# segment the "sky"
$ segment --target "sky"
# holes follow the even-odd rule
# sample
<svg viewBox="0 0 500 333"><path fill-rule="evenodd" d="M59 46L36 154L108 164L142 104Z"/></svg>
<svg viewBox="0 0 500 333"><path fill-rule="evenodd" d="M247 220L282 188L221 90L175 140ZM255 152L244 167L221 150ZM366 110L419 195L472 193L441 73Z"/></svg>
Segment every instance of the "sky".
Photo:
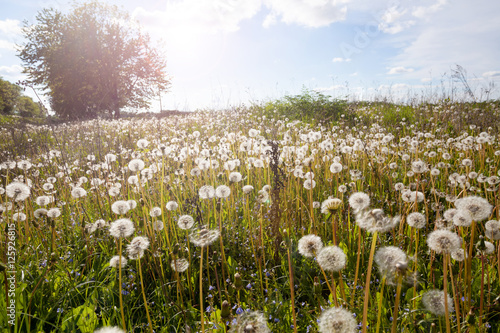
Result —
<svg viewBox="0 0 500 333"><path fill-rule="evenodd" d="M131 15L165 53L171 84L170 90L161 95L162 109L190 111L198 109L219 109L264 102L290 95L297 95L306 90L315 91L338 98L353 100L387 99L392 101L427 100L445 97L461 98L464 94L463 84L453 77L454 70L460 67L476 99L500 98L500 1L486 0L417 0L202 0L102 0L109 4L119 5ZM0 76L14 83L23 78L22 63L16 55L16 46L24 42L21 30L24 20L33 25L37 11L50 7L65 11L71 10L73 2L60 0L0 0ZM151 103L151 111L158 111L160 96Z"/></svg>

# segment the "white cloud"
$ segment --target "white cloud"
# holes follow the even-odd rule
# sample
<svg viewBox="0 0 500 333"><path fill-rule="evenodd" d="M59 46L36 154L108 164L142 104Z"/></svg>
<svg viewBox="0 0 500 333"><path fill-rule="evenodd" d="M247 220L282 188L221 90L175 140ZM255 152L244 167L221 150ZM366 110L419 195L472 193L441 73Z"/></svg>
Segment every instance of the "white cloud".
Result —
<svg viewBox="0 0 500 333"><path fill-rule="evenodd" d="M430 15L438 11L446 4L447 4L447 0L438 0L436 3L431 5L427 7L423 6L414 7L412 11L412 15L415 17L422 19L428 18Z"/></svg>
<svg viewBox="0 0 500 333"><path fill-rule="evenodd" d="M344 58L340 57L336 57L332 59L332 62L350 62L351 60L351 58Z"/></svg>
<svg viewBox="0 0 500 333"><path fill-rule="evenodd" d="M451 5L443 6L443 10L436 10L426 22L415 27L412 32L397 39L402 47L398 55L391 59L391 68L415 68L415 71L404 73L406 79L417 79L428 78L430 72L440 76L446 73L450 74L450 70L457 64L466 69L471 78L482 73L490 72L498 68L498 58L500 54L500 47L498 31L500 31L500 21L496 15L500 10L500 2L493 2L486 0L479 0L473 4L466 0L457 0Z"/></svg>
<svg viewBox="0 0 500 333"><path fill-rule="evenodd" d="M17 65L13 65L11 66L0 66L0 73L13 74L13 73L18 74L20 74L21 73L23 69L21 66Z"/></svg>
<svg viewBox="0 0 500 333"><path fill-rule="evenodd" d="M17 20L7 19L5 20L0 20L0 33L5 36L16 36L21 34L21 29L22 29L20 25L21 22Z"/></svg>
<svg viewBox="0 0 500 333"><path fill-rule="evenodd" d="M337 85L333 85L328 87L321 87L315 88L312 90L319 92L333 91L346 89L346 86L344 85L340 85L341 84Z"/></svg>
<svg viewBox="0 0 500 333"><path fill-rule="evenodd" d="M391 67L387 73L387 74L391 75L395 74L410 73L414 71L414 69L412 68L407 68L400 66L396 67Z"/></svg>
<svg viewBox="0 0 500 333"><path fill-rule="evenodd" d="M12 51L16 51L16 44L12 42L5 40L0 40L0 49L4 49Z"/></svg>
<svg viewBox="0 0 500 333"><path fill-rule="evenodd" d="M500 77L500 71L487 71L489 72L484 72L482 75L482 76L487 78Z"/></svg>
<svg viewBox="0 0 500 333"><path fill-rule="evenodd" d="M320 27L327 26L334 22L345 20L347 11L346 3L350 0L266 0L266 6L270 9L273 14L281 17L281 21L288 24L297 24L308 27Z"/></svg>

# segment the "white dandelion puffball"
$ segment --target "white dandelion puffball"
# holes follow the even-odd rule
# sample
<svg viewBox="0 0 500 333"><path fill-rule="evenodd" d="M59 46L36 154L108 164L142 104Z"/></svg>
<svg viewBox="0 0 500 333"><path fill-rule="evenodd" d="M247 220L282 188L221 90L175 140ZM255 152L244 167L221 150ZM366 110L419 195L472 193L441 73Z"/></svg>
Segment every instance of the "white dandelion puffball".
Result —
<svg viewBox="0 0 500 333"><path fill-rule="evenodd" d="M320 333L353 333L357 332L357 322L352 313L344 308L338 307L333 307L326 310L320 315L319 320L318 329Z"/></svg>
<svg viewBox="0 0 500 333"><path fill-rule="evenodd" d="M329 246L322 248L317 256L317 261L320 266L326 271L331 272L335 272L339 271L345 267L346 261L346 255L340 247L336 246Z"/></svg>
<svg viewBox="0 0 500 333"><path fill-rule="evenodd" d="M313 257L319 253L323 246L322 240L319 236L311 234L312 235L308 235L304 236L299 240L298 245L298 250L301 255L312 258Z"/></svg>

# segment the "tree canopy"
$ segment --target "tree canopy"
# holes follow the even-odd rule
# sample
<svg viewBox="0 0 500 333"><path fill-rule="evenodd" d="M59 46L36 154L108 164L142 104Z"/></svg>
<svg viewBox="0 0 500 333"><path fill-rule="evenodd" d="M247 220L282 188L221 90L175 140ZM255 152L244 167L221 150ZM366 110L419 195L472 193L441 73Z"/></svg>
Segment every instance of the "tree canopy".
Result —
<svg viewBox="0 0 500 333"><path fill-rule="evenodd" d="M64 14L53 8L44 9L36 15L36 24L24 23L23 33L28 42L21 46L19 55L24 64L24 72L28 74L28 83L43 88L50 101L52 108L58 116L67 119L84 119L106 114L118 117L123 107L142 108L149 106L149 100L168 88L170 82L166 72L166 61L152 44L149 35L142 32L140 27L130 19L128 15L116 7L94 1L75 5L70 13Z"/></svg>
<svg viewBox="0 0 500 333"><path fill-rule="evenodd" d="M44 114L38 104L33 101L30 97L22 95L22 88L18 85L2 79L0 77L0 114L14 114L19 115L25 117L39 117L44 115Z"/></svg>

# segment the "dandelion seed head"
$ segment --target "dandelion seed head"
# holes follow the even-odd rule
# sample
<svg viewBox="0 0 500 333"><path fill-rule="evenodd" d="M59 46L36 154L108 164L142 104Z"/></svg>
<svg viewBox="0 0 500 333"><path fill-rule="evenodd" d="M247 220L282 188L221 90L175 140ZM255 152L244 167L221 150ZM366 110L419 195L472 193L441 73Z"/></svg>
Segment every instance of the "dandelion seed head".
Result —
<svg viewBox="0 0 500 333"><path fill-rule="evenodd" d="M339 209L342 205L342 201L340 199L336 198L332 198L324 201L323 202L321 205L321 213L326 214L330 214L334 212Z"/></svg>
<svg viewBox="0 0 500 333"><path fill-rule="evenodd" d="M441 316L445 315L445 292L441 290L433 289L428 291L424 294L422 298L422 302L426 310L438 316ZM448 309L449 314L454 311L453 300L450 295L446 293Z"/></svg>
<svg viewBox="0 0 500 333"><path fill-rule="evenodd" d="M135 229L133 222L130 219L124 218L115 221L110 224L110 226L109 230L111 235L112 236L116 238L123 238L131 236L134 233Z"/></svg>
<svg viewBox="0 0 500 333"><path fill-rule="evenodd" d="M368 231L369 232L379 232L384 233L390 231L398 225L400 221L400 216L392 217L386 216L382 209L374 209L369 211L365 210L356 214L356 223L359 227Z"/></svg>
<svg viewBox="0 0 500 333"><path fill-rule="evenodd" d="M453 224L460 227L467 227L471 225L472 221L472 219L468 211L462 210L459 209L454 215L453 218Z"/></svg>
<svg viewBox="0 0 500 333"><path fill-rule="evenodd" d="M146 147L150 144L149 143L146 139L139 139L137 142L137 144L138 148L143 149L148 148Z"/></svg>
<svg viewBox="0 0 500 333"><path fill-rule="evenodd" d="M349 198L349 203L350 207L354 210L355 213L363 210L369 207L370 203L370 199L368 195L368 194L361 192L357 192L352 194Z"/></svg>
<svg viewBox="0 0 500 333"><path fill-rule="evenodd" d="M46 215L50 218L56 218L60 216L61 214L61 212L59 208L52 208L48 210Z"/></svg>
<svg viewBox="0 0 500 333"><path fill-rule="evenodd" d="M430 233L427 238L427 243L430 249L439 254L444 253L450 253L455 250L461 247L462 240L457 234L448 230L443 229L439 230L436 230Z"/></svg>
<svg viewBox="0 0 500 333"><path fill-rule="evenodd" d="M228 333L269 333L271 332L267 325L267 320L261 312L255 311L245 311L236 317L236 323L232 325Z"/></svg>
<svg viewBox="0 0 500 333"><path fill-rule="evenodd" d="M389 285L393 285L396 283L394 282L396 275L397 265L407 264L407 257L405 253L399 248L394 246L387 246L378 249L374 256L374 260L378 267L379 272L382 276L386 276L386 281Z"/></svg>
<svg viewBox="0 0 500 333"><path fill-rule="evenodd" d="M53 202L53 198L48 196L40 196L36 198L36 201L37 205L41 206L45 206L52 202Z"/></svg>
<svg viewBox="0 0 500 333"><path fill-rule="evenodd" d="M184 215L180 216L177 223L180 229L181 229L185 230L190 229L193 227L194 223L195 222L193 217L189 215Z"/></svg>
<svg viewBox="0 0 500 333"><path fill-rule="evenodd" d="M242 176L241 173L237 172L231 172L228 177L230 182L232 183L236 183L241 181L242 180Z"/></svg>
<svg viewBox="0 0 500 333"><path fill-rule="evenodd" d="M171 268L175 271L181 273L187 270L189 266L189 264L188 260L181 258L177 258L179 259L172 260L171 264Z"/></svg>
<svg viewBox="0 0 500 333"><path fill-rule="evenodd" d="M114 256L110 259L109 266L115 268L119 268L120 256L116 255L117 256ZM127 261L127 259L123 256L121 256L121 264L122 268L126 267Z"/></svg>
<svg viewBox="0 0 500 333"><path fill-rule="evenodd" d="M201 247L205 247L210 245L217 240L220 236L220 234L218 230L214 229L209 229L204 227L198 230L193 231L189 236L190 241L196 246Z"/></svg>
<svg viewBox="0 0 500 333"><path fill-rule="evenodd" d="M215 193L218 198L226 198L230 195L231 191L229 187L225 185L221 185L216 188Z"/></svg>
<svg viewBox="0 0 500 333"><path fill-rule="evenodd" d="M320 266L326 271L331 272L336 272L344 268L346 263L346 255L340 247L336 246L330 246L326 247L323 247L319 252L317 256L317 261Z"/></svg>
<svg viewBox="0 0 500 333"><path fill-rule="evenodd" d="M84 197L87 193L83 188L79 187L74 187L71 192L71 196L76 199Z"/></svg>
<svg viewBox="0 0 500 333"><path fill-rule="evenodd" d="M308 235L304 236L299 240L298 245L298 250L301 255L312 258L313 257L319 253L323 246L322 240L319 236L311 234L312 235Z"/></svg>
<svg viewBox="0 0 500 333"><path fill-rule="evenodd" d="M27 215L21 212L17 212L12 215L12 220L15 221L20 222L25 221L27 217L25 216Z"/></svg>
<svg viewBox="0 0 500 333"><path fill-rule="evenodd" d="M406 221L409 226L417 229L421 229L421 228L425 227L427 221L425 215L419 212L414 212L410 214L407 217Z"/></svg>
<svg viewBox="0 0 500 333"><path fill-rule="evenodd" d="M162 215L162 211L160 207L154 207L152 208L151 208L150 212L150 216L153 217L158 217Z"/></svg>
<svg viewBox="0 0 500 333"><path fill-rule="evenodd" d="M27 199L30 195L30 190L29 186L21 182L12 182L5 187L5 191L8 197L12 198L16 201L23 201Z"/></svg>
<svg viewBox="0 0 500 333"><path fill-rule="evenodd" d="M338 163L339 162L336 162L332 163L330 167L330 171L335 174L341 172L343 168L342 164Z"/></svg>
<svg viewBox="0 0 500 333"><path fill-rule="evenodd" d="M202 199L212 199L215 195L215 190L212 186L208 185L203 185L199 190L199 197Z"/></svg>
<svg viewBox="0 0 500 333"><path fill-rule="evenodd" d="M457 199L455 203L456 208L460 210L464 210L468 211L473 221L481 221L488 218L492 212L493 206L485 199L481 197L475 196L468 196L468 197Z"/></svg>
<svg viewBox="0 0 500 333"><path fill-rule="evenodd" d="M42 216L46 216L48 211L46 210L48 209L40 208L34 211L34 217L37 218L41 218Z"/></svg>
<svg viewBox="0 0 500 333"><path fill-rule="evenodd" d="M138 172L144 169L145 165L145 163L140 159L134 159L129 162L128 167L131 172Z"/></svg>
<svg viewBox="0 0 500 333"><path fill-rule="evenodd" d="M320 315L319 320L318 329L320 333L353 333L357 332L357 322L351 312L343 308L339 307L333 307L326 310Z"/></svg>
<svg viewBox="0 0 500 333"><path fill-rule="evenodd" d="M242 189L244 193L244 194L248 194L254 190L254 187L251 185L245 185L245 187L244 185Z"/></svg>
<svg viewBox="0 0 500 333"><path fill-rule="evenodd" d="M116 201L111 205L111 209L113 213L120 215L124 215L130 210L130 206L128 202L129 201L118 200L120 201Z"/></svg>
<svg viewBox="0 0 500 333"><path fill-rule="evenodd" d="M495 252L495 245L492 243L488 241L480 240L480 241L476 243L476 248L478 251L479 252L485 254L491 254ZM480 244L483 243L484 241L484 244Z"/></svg>
<svg viewBox="0 0 500 333"><path fill-rule="evenodd" d="M137 206L137 202L134 200L128 200L127 202L129 205L130 209L135 209Z"/></svg>
<svg viewBox="0 0 500 333"><path fill-rule="evenodd" d="M166 209L170 211L174 211L177 210L178 206L177 202L173 201L168 201L166 205Z"/></svg>

